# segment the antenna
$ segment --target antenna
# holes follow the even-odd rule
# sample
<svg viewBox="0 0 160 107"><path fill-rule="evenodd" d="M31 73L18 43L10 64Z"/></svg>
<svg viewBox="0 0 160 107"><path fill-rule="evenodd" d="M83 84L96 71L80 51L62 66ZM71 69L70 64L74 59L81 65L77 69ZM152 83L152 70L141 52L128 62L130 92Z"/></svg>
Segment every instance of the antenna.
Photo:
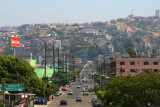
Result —
<svg viewBox="0 0 160 107"><path fill-rule="evenodd" d="M131 15L133 15L133 7L131 7Z"/></svg>

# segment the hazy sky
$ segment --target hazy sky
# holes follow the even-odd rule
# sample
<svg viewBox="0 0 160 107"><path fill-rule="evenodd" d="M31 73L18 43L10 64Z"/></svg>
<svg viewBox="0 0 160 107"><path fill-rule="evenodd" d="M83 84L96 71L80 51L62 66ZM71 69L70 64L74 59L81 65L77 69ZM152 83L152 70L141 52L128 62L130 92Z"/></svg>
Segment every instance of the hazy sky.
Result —
<svg viewBox="0 0 160 107"><path fill-rule="evenodd" d="M134 15L139 16L151 16L155 15L155 10L160 9L160 0L0 0L0 8L1 6L0 13L0 26L15 26L23 24L40 23L80 23L84 22L103 21L107 21L112 19L123 18L127 17L131 12L131 11L133 7L133 11Z"/></svg>

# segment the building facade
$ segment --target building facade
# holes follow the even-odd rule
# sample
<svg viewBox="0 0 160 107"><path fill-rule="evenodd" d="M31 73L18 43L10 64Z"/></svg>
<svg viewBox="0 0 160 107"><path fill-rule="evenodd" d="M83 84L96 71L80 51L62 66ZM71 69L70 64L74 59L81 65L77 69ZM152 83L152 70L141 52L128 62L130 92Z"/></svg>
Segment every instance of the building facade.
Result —
<svg viewBox="0 0 160 107"><path fill-rule="evenodd" d="M132 76L136 75L140 73L142 73L147 70L151 70L150 69L155 72L160 70L160 59L152 58L120 58L116 59L116 76L126 76L130 75Z"/></svg>
<svg viewBox="0 0 160 107"><path fill-rule="evenodd" d="M156 17L160 18L160 10L156 10Z"/></svg>

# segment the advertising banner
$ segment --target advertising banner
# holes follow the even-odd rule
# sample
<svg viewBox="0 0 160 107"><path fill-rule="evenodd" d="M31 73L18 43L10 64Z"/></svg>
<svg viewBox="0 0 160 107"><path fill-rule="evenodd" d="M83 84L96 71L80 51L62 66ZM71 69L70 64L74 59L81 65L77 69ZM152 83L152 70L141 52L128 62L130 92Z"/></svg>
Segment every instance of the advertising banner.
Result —
<svg viewBox="0 0 160 107"><path fill-rule="evenodd" d="M20 37L11 37L11 46L21 47L20 46Z"/></svg>

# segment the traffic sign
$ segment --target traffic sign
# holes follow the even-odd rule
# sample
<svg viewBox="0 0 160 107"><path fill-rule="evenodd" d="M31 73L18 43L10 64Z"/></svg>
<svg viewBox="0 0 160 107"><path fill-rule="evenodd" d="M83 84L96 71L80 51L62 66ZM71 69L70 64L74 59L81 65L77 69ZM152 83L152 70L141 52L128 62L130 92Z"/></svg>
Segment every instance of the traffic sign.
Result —
<svg viewBox="0 0 160 107"><path fill-rule="evenodd" d="M0 91L2 91L2 84L0 84Z"/></svg>
<svg viewBox="0 0 160 107"><path fill-rule="evenodd" d="M24 91L24 84L6 84L6 91Z"/></svg>

